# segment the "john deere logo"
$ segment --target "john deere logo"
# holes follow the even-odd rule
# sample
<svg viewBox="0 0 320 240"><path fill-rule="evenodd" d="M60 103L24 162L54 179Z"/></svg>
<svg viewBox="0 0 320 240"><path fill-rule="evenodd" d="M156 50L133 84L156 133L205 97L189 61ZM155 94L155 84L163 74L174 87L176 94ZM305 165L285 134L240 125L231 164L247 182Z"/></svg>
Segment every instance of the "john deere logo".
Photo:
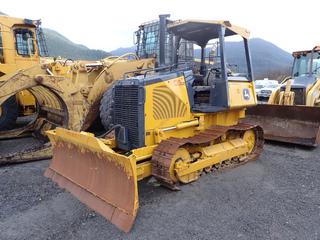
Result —
<svg viewBox="0 0 320 240"><path fill-rule="evenodd" d="M249 89L245 88L243 90L243 96L244 100L250 100L250 94Z"/></svg>

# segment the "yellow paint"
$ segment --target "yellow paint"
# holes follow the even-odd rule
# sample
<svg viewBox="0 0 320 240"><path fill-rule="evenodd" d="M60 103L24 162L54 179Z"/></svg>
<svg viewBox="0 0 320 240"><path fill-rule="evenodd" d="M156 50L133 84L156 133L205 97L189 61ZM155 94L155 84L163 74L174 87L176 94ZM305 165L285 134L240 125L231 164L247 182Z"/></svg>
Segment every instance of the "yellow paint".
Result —
<svg viewBox="0 0 320 240"><path fill-rule="evenodd" d="M28 115L33 114L36 110L36 102L34 97L29 91L23 90L25 91L18 92L16 95L18 104L19 104L21 110L23 110L19 113L22 115Z"/></svg>
<svg viewBox="0 0 320 240"><path fill-rule="evenodd" d="M291 90L292 79L286 81L286 84L285 91L281 91L280 87L273 91L268 101L268 104L285 105L295 105L294 102L295 93ZM317 78L314 83L306 87L306 93L305 97L306 101L306 106L319 106L320 96L320 78Z"/></svg>
<svg viewBox="0 0 320 240"><path fill-rule="evenodd" d="M144 162L137 165L137 180L139 181L147 177L151 176L152 170L152 166L151 161L146 161L148 162Z"/></svg>
<svg viewBox="0 0 320 240"><path fill-rule="evenodd" d="M253 130L249 130L245 132L242 138L246 142L247 146L248 147L247 152L250 153L252 152L254 148L256 143L255 138L255 134Z"/></svg>
<svg viewBox="0 0 320 240"><path fill-rule="evenodd" d="M194 181L198 178L199 175L197 170L192 172L192 173L187 174L180 178L180 176L176 174L178 172L186 170L191 163L192 159L188 151L189 150L183 149L185 148L182 148L178 149L173 157L173 161L171 161L170 170L169 168L170 176L171 180L175 182L181 181L181 182L185 183L189 182Z"/></svg>
<svg viewBox="0 0 320 240"><path fill-rule="evenodd" d="M272 92L271 96L269 97L268 104L283 105L296 105L294 102L295 94L292 90L291 92L291 86L293 81L290 77L286 77L281 83L281 85L287 84L285 86L285 90L283 91L281 90L281 86L280 86ZM305 96L304 96L306 101L305 106L309 106L313 107L314 106L319 107L320 105L320 78L316 77L315 81L312 83L306 86ZM296 58L299 56L310 53L313 51L315 52L319 52L320 50L319 46L317 46L312 49L314 50L302 51L297 51L292 53L293 57Z"/></svg>
<svg viewBox="0 0 320 240"><path fill-rule="evenodd" d="M231 109L247 107L256 105L257 101L254 86L251 82L245 82L229 81L229 97L230 107ZM244 99L244 96L243 91L248 88L249 94L249 98L248 100Z"/></svg>
<svg viewBox="0 0 320 240"><path fill-rule="evenodd" d="M107 152L117 158L121 155L123 159L128 159L122 163L128 174L132 174L130 170L135 166L131 166L133 160L137 163L136 175L139 180L151 175L151 167L150 162L154 150L162 140L172 137L179 138L191 137L208 128L214 125L229 126L237 124L239 119L244 116L245 107L245 103L251 104L255 103L253 83L247 82L231 82L229 88L234 92L240 92L241 94L234 94L239 101L233 101L234 104L232 109L228 111L213 113L191 113L190 108L187 90L183 77L176 78L151 84L145 86L146 99L145 104L145 146L137 149L133 149L130 154L124 155L117 153L114 140L108 140L95 138L92 134L80 133L59 128L55 131L49 131L48 135L52 143L60 141L70 143L88 151L100 153ZM172 179L177 173L181 182L193 181L197 179L199 171L205 168L233 157L240 156L251 152L255 143L255 137L253 131L251 130L243 136L223 136L222 143L210 145L206 147L199 147L193 151L199 151L203 154L195 161L192 162L188 151L184 150L178 151L176 158L185 159L176 165L174 161L171 167ZM248 101L241 96L244 88L250 89L253 99ZM234 95L230 94L231 99Z"/></svg>
<svg viewBox="0 0 320 240"><path fill-rule="evenodd" d="M193 163L188 164L184 169L175 169L176 173L180 177L201 170L202 170L206 167L217 164L234 157L240 156L247 153L247 146L246 142L239 138L237 139L233 139L222 143L209 146L202 149L205 157L200 158L199 160Z"/></svg>
<svg viewBox="0 0 320 240"><path fill-rule="evenodd" d="M146 86L146 99L149 99L145 103L145 133L146 131L145 142L146 146L154 145L160 141L160 139L164 139L171 136L180 137L186 137L194 135L194 128L189 128L181 130L171 131L166 132L161 135L159 129L175 126L180 123L195 120L191 113L188 99L187 90L183 77L178 77L178 78L162 82L152 84Z"/></svg>
<svg viewBox="0 0 320 240"><path fill-rule="evenodd" d="M28 115L34 113L36 108L36 103L39 108L46 111L50 114L62 116L63 121L62 126L78 131L87 129L97 117L100 101L103 94L116 80L122 79L124 73L145 68L153 68L154 64L154 59L147 59L141 60L133 53L126 54L120 57L116 56L109 57L100 61L80 61L72 62L61 59L56 61L40 58L38 46L36 43L36 25L26 25L23 19L14 18L7 16L0 16L0 28L3 46L3 56L0 56L0 105L11 96L15 95L22 111L21 115ZM25 28L33 32L35 53L29 56L22 56L16 53L14 30L18 28ZM3 133L9 137L14 137L19 135L21 131ZM39 118L34 126L35 129L41 126L44 119Z"/></svg>
<svg viewBox="0 0 320 240"><path fill-rule="evenodd" d="M136 149L132 150L132 154L134 155L137 162L150 158L151 158L152 155L154 150L157 146L158 145L154 145L150 146L143 147Z"/></svg>
<svg viewBox="0 0 320 240"><path fill-rule="evenodd" d="M0 105L9 97L27 89L35 96L39 108L59 116L64 122L59 124L69 129L78 131L85 130L90 127L98 115L100 102L104 92L116 81L122 79L124 73L131 71L137 71L136 76L145 72L139 70L154 67L154 59L138 59L135 54L127 54L116 58L109 58L98 61L77 61L71 64L64 66L64 62L58 61L50 63L45 66L37 65L20 72L12 74L8 74L0 78L5 84L0 85ZM43 118L38 118L35 124L35 128L42 125ZM9 131L8 134L13 137L21 133ZM53 75L48 75L49 71ZM132 56L136 57L135 60Z"/></svg>
<svg viewBox="0 0 320 240"><path fill-rule="evenodd" d="M156 144L167 138L172 137L183 138L192 136L201 130L203 130L213 125L220 125L229 126L237 124L239 118L243 118L245 114L245 107L255 105L257 102L254 90L253 83L247 82L229 82L230 98L230 110L225 112L213 113L191 113L190 108L187 89L183 77L176 77L178 78L152 84L146 86L146 99L148 99L145 104L145 132L148 133L145 137L145 142L147 146ZM246 101L243 97L243 89L249 89L250 99ZM170 131L162 131L167 128L174 128ZM196 118L197 124L194 123Z"/></svg>
<svg viewBox="0 0 320 240"><path fill-rule="evenodd" d="M134 198L133 205L134 203L133 213L129 213L135 215L137 211L138 207L138 188L137 184L138 180L138 173L141 180L148 171L148 167L144 165L137 168L142 170L137 171L136 161L133 155L128 157L124 155L118 153L114 151L107 145L103 143L100 139L96 138L91 134L89 134L82 132L75 132L68 130L60 128L56 128L56 130L47 131L47 134L52 144L54 150L54 147L60 144L65 148L65 154L70 154L68 151L72 150L75 147L83 152L88 151L92 152L96 155L96 159L90 159L98 166L100 161L109 161L118 167L119 171L124 171L128 178L133 178ZM51 169L65 177L65 172L71 169L58 169L53 166L60 166L54 164L54 161L50 166ZM115 206L118 204L111 201L109 203ZM104 180L115 180L113 179L107 178ZM83 186L84 188L88 188L90 186ZM63 161L63 159L59 159L59 161ZM65 147L69 145L69 147Z"/></svg>
<svg viewBox="0 0 320 240"><path fill-rule="evenodd" d="M306 99L306 106L320 106L320 78L317 78L317 79L313 85L308 89Z"/></svg>
<svg viewBox="0 0 320 240"><path fill-rule="evenodd" d="M0 55L0 77L4 75L12 73L17 71L20 69L25 69L40 63L40 57L37 43L36 32L36 24L28 25L24 23L24 19L16 18L8 16L0 16L0 37L2 41L2 47L3 55ZM34 41L33 41L35 53L31 55L25 55L23 56L18 54L16 48L16 42L14 34L14 30L19 28L27 29L32 32ZM21 112L19 113L22 115L29 115L35 112L36 104L35 100L31 93L27 91L23 91L16 95L17 101L20 107Z"/></svg>
<svg viewBox="0 0 320 240"><path fill-rule="evenodd" d="M146 146L126 152L117 149L114 141L96 138L90 134L81 133L60 128L47 132L54 149L56 145L60 143L66 146L70 144L77 147L81 151L91 151L97 158L91 158L87 161L111 161L116 165L122 166L118 171L124 171L128 178L134 177L135 181L133 187L137 190L137 181L152 175L152 166L151 159L157 146L164 140L171 137L178 138L186 138L191 137L215 125L224 126L236 125L245 115L245 108L257 104L253 82L229 81L229 97L230 109L222 112L212 113L195 113L191 112L185 78L182 76L167 80L144 85L145 90L144 121L145 145ZM250 153L255 145L256 134L251 130L243 133L234 131L226 133L217 139L202 145L195 144L190 146L189 144L179 148L173 155L168 167L171 181L186 183L197 180L201 171L205 169L209 169L214 165L233 158L240 158ZM248 38L248 32L227 22L209 22L213 24L224 24L229 30ZM104 71L97 75L103 77L103 84L112 82L111 79L117 79L114 72ZM90 94L88 89L84 91L90 99ZM55 162L64 160L53 158ZM138 208L137 191L135 197ZM67 155L69 149L65 147ZM246 92L246 98L243 97Z"/></svg>
<svg viewBox="0 0 320 240"><path fill-rule="evenodd" d="M36 25L28 25L24 23L24 19L16 18L8 16L0 16L0 29L2 38L3 50L3 61L0 65L0 73L7 74L11 73L19 69L25 69L34 65L40 63L40 57L38 51L38 47L34 39L34 43L35 53L30 56L23 56L18 54L16 50L14 34L13 31L18 28L28 29L33 33L33 37L36 37Z"/></svg>

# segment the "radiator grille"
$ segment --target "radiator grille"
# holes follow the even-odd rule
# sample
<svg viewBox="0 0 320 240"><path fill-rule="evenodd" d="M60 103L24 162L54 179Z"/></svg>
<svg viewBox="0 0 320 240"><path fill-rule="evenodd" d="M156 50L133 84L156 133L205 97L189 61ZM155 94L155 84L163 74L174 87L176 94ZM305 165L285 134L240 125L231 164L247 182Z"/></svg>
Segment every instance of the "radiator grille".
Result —
<svg viewBox="0 0 320 240"><path fill-rule="evenodd" d="M181 117L185 116L187 109L185 104L176 96L172 90L164 86L156 87L153 91L153 116L155 120L167 119Z"/></svg>
<svg viewBox="0 0 320 240"><path fill-rule="evenodd" d="M144 108L143 96L141 96L143 92L143 88L138 85L116 85L114 92L114 124L118 124L126 128L128 132L128 148L127 150L136 148L144 146L144 112L143 108Z"/></svg>

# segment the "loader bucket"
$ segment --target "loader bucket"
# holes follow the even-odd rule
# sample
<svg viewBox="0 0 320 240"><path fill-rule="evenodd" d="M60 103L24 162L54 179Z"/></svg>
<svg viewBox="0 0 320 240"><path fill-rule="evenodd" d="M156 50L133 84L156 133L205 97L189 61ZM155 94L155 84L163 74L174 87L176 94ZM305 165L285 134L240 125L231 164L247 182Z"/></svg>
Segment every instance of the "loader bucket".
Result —
<svg viewBox="0 0 320 240"><path fill-rule="evenodd" d="M316 147L320 142L320 133L319 129L320 125L320 107L294 106L265 104L261 104L247 109L245 122L248 122L258 124L263 128L265 139L302 145Z"/></svg>
<svg viewBox="0 0 320 240"><path fill-rule="evenodd" d="M124 156L116 153L99 139L90 134L75 132L60 128L47 132L53 147L53 158L50 165L46 171L45 176L52 179L56 183L70 192L82 202L95 211L103 216L114 224L120 229L126 232L130 230L134 222L138 208L138 197L136 167L135 159Z"/></svg>

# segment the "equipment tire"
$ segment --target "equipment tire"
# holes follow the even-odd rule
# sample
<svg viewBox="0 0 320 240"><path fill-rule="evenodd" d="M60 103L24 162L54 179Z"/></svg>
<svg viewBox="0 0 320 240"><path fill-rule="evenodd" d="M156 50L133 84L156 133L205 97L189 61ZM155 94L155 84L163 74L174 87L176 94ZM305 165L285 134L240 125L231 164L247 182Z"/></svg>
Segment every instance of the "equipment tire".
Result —
<svg viewBox="0 0 320 240"><path fill-rule="evenodd" d="M0 131L9 130L13 128L15 126L17 117L18 117L18 105L15 96L12 96L6 100L1 106L0 125Z"/></svg>
<svg viewBox="0 0 320 240"><path fill-rule="evenodd" d="M100 116L101 122L105 130L108 130L112 127L113 123L113 97L112 99L113 86L106 91L105 92L101 100L100 109Z"/></svg>

